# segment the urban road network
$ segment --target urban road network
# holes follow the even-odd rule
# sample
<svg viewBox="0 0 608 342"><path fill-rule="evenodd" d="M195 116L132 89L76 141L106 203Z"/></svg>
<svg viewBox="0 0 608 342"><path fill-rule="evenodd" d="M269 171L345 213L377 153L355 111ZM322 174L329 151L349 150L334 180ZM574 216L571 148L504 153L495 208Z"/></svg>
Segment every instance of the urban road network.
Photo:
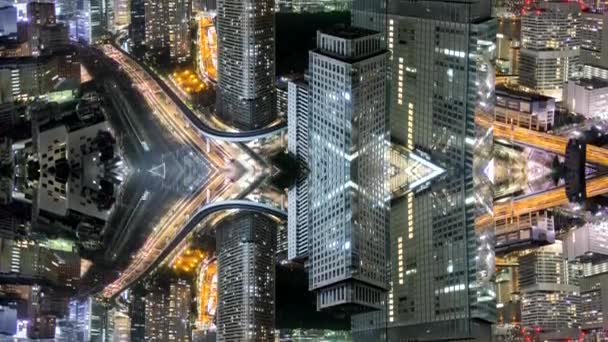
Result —
<svg viewBox="0 0 608 342"><path fill-rule="evenodd" d="M236 132L222 133L201 124L194 114L170 88L147 68L122 51L111 45L105 45L100 48L106 56L116 62L120 68L130 79L134 87L153 111L154 117L166 127L180 144L190 146L195 150L204 155L211 165L206 183L191 195L177 201L155 227L142 246L116 280L104 288L103 296L107 298L114 297L154 269L189 233L205 216L230 209L250 210L260 212L285 219L285 213L279 209L267 205L239 199L245 196L252 183L265 175L262 165L252 158L233 142L253 140L276 134L284 129L284 125L277 125L269 128L247 132ZM238 179L231 180L226 177L227 173L239 175ZM146 147L147 142L142 139L139 143Z"/></svg>
<svg viewBox="0 0 608 342"><path fill-rule="evenodd" d="M104 289L103 296L107 298L114 297L141 279L166 259L173 249L179 249L186 238L201 221L209 215L234 209L256 211L285 220L286 213L276 207L242 199L256 178L263 177L263 167L233 142L243 142L270 137L286 129L285 122L252 131L242 131L213 127L209 124L213 119L201 120L201 115L194 112L173 88L166 79L158 75L146 65L136 60L115 43L103 45L101 49L105 55L115 61L127 75L150 108L154 108L154 116L170 129L172 135L182 144L190 146L207 157L212 165L209 177L204 186L192 195L177 202L169 212L156 226L141 249L134 256L127 267L114 282ZM475 120L477 125L493 129L494 138L506 140L513 143L565 156L569 138L561 136L539 132L496 121L483 114L477 114ZM476 226L480 228L497 220L517 217L524 214L569 203L564 186L494 204L493 213L476 218ZM586 144L586 162L608 167L608 149ZM586 198L604 194L608 188L608 176L599 176L586 181ZM244 171L238 179L229 180L223 175L238 164Z"/></svg>

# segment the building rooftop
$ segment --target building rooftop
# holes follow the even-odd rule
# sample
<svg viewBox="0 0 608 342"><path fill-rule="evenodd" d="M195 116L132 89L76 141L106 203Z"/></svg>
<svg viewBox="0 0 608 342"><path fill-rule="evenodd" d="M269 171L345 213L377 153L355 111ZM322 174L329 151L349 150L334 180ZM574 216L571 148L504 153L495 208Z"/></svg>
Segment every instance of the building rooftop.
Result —
<svg viewBox="0 0 608 342"><path fill-rule="evenodd" d="M588 90L592 90L597 89L604 88L608 87L608 81L603 79L597 78L582 78L577 80L576 79L575 83L580 86L584 87Z"/></svg>
<svg viewBox="0 0 608 342"><path fill-rule="evenodd" d="M349 26L350 27L339 26L335 26L330 28L320 30L321 33L345 39L350 39L352 40L362 38L370 35L379 34L378 32L362 28L355 27Z"/></svg>
<svg viewBox="0 0 608 342"><path fill-rule="evenodd" d="M521 89L508 86L504 84L498 84L495 88L496 96L508 96L512 98L516 98L524 100L533 101L548 101L554 99L554 98L537 93L525 91Z"/></svg>

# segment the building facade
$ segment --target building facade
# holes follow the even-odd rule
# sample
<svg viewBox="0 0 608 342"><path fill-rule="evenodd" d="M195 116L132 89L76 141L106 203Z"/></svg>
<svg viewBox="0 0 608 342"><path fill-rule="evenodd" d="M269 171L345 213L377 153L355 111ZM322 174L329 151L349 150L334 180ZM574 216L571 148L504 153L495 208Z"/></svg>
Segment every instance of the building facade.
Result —
<svg viewBox="0 0 608 342"><path fill-rule="evenodd" d="M144 5L145 19L145 45L155 53L161 52L166 53L172 62L185 62L190 56L191 47L190 34L190 22L192 10L192 4L191 0L164 0L160 1L146 0Z"/></svg>
<svg viewBox="0 0 608 342"><path fill-rule="evenodd" d="M146 34L145 5L146 1L144 0L132 0L130 4L130 18L129 33L130 43L133 48L141 47L145 44Z"/></svg>
<svg viewBox="0 0 608 342"><path fill-rule="evenodd" d="M542 335L541 340L555 338L577 338L579 321L577 313L580 302L580 289L575 284L576 279L572 279L569 266L564 257L562 243L558 240L554 244L529 250L519 257L519 284L522 297L522 314L521 322L524 329Z"/></svg>
<svg viewBox="0 0 608 342"><path fill-rule="evenodd" d="M497 24L491 16L491 1L456 2L452 1L388 2L387 47L391 52L389 106L391 134L392 141L420 154L422 158L446 171L428 185L392 201L390 217L390 287L385 311L373 316L354 317L353 322L355 340L398 340L404 336L412 340L430 340L435 341L469 339L479 341L491 341L491 326L495 319L496 307L494 284L494 250L491 227L476 227L474 222L478 211L473 173L476 135L475 115L494 115L494 65Z"/></svg>
<svg viewBox="0 0 608 342"><path fill-rule="evenodd" d="M496 86L496 105L494 119L499 122L510 124L529 129L539 131L544 131L551 130L554 124L555 118L555 99L542 95L509 88L503 85Z"/></svg>
<svg viewBox="0 0 608 342"><path fill-rule="evenodd" d="M365 29L353 28L337 29L317 32L317 48L309 53L310 88L309 92L310 100L309 142L310 146L309 221L309 261L311 265L309 289L316 292L318 309L341 307L368 310L379 309L382 305L387 287L386 268L386 242L388 223L388 187L385 177L388 167L386 158L388 134L386 123L386 84L387 52L381 48L382 43L381 34Z"/></svg>
<svg viewBox="0 0 608 342"><path fill-rule="evenodd" d="M288 107L287 111L288 123L288 152L295 157L301 170L305 170L303 175L297 179L295 184L290 187L288 191L288 260L305 258L308 254L308 244L309 236L308 225L309 191L308 184L309 182L307 173L309 158L309 120L310 116L309 111L309 84L304 80L297 80L288 82Z"/></svg>
<svg viewBox="0 0 608 342"><path fill-rule="evenodd" d="M269 217L259 214L243 212L222 220L216 228L217 249L218 253L218 300L216 316L217 336L217 341L274 341L275 305L275 270L276 224Z"/></svg>
<svg viewBox="0 0 608 342"><path fill-rule="evenodd" d="M568 3L546 2L526 12L522 17L521 31L522 47L520 51L519 80L521 85L548 96L554 97L557 101L561 101L564 84L571 78L579 77L581 73L580 56L580 40L577 34L577 28L580 22L581 12L578 3Z"/></svg>
<svg viewBox="0 0 608 342"><path fill-rule="evenodd" d="M580 78L580 79L568 81L564 89L564 103L566 108L571 112L589 118L593 118L604 119L608 118L608 80L604 80L599 78Z"/></svg>
<svg viewBox="0 0 608 342"><path fill-rule="evenodd" d="M253 129L262 127L273 121L276 117L275 68L275 33L274 0L257 1L247 0L219 0L216 19L217 23L218 51L218 68L217 113L225 122L241 129Z"/></svg>
<svg viewBox="0 0 608 342"><path fill-rule="evenodd" d="M75 23L75 38L78 40L88 44L93 44L103 37L104 33L104 15L102 4L102 0L83 0L76 2L78 3Z"/></svg>
<svg viewBox="0 0 608 342"><path fill-rule="evenodd" d="M577 31L581 44L581 52L580 50L581 63L585 65L590 65L603 68L608 70L608 11L600 12L596 12L587 11L582 13L581 21Z"/></svg>

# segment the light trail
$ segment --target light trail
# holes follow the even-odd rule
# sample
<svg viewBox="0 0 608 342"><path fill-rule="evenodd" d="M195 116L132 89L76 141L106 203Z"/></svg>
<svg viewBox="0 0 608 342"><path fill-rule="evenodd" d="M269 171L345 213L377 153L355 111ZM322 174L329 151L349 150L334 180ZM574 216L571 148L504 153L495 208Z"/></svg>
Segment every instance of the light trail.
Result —
<svg viewBox="0 0 608 342"><path fill-rule="evenodd" d="M475 117L475 123L480 126L488 128L493 127L493 135L495 139L501 139L550 152L562 155L565 155L569 138L528 129L513 125L495 121L486 115L478 113ZM586 150L586 158L587 162L608 166L608 149L588 144Z"/></svg>

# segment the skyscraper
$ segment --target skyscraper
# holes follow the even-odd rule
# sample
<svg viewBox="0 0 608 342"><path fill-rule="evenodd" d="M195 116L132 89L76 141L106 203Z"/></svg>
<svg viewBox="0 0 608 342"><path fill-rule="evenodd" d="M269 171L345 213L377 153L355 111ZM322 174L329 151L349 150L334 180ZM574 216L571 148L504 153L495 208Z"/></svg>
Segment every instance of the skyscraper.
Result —
<svg viewBox="0 0 608 342"><path fill-rule="evenodd" d="M28 22L33 24L40 25L51 25L56 23L55 8L55 4L52 2L44 2L32 1L27 4L27 10Z"/></svg>
<svg viewBox="0 0 608 342"><path fill-rule="evenodd" d="M162 341L189 342L191 337L189 320L191 305L191 288L187 281L182 279L170 279L167 284L161 280L156 283L146 295L145 304L145 341Z"/></svg>
<svg viewBox="0 0 608 342"><path fill-rule="evenodd" d="M18 33L17 32L17 9L12 6L0 6L0 37Z"/></svg>
<svg viewBox="0 0 608 342"><path fill-rule="evenodd" d="M274 0L219 0L217 12L218 60L218 73L217 110L218 114L224 121L241 129L253 129L265 126L276 118L275 79L275 33Z"/></svg>
<svg viewBox="0 0 608 342"><path fill-rule="evenodd" d="M114 0L114 17L113 28L114 30L129 25L130 21L130 1L126 0Z"/></svg>
<svg viewBox="0 0 608 342"><path fill-rule="evenodd" d="M522 47L520 52L519 80L521 85L539 92L544 95L554 97L559 102L562 97L563 86L570 78L580 76L581 68L579 59L580 55L580 41L576 33L580 21L581 11L578 3L543 2L538 8L534 8L523 15L521 32L522 40Z"/></svg>
<svg viewBox="0 0 608 342"><path fill-rule="evenodd" d="M102 37L103 33L104 14L103 12L101 0L79 0L78 2L76 20L76 38L79 40L89 44L92 44Z"/></svg>
<svg viewBox="0 0 608 342"><path fill-rule="evenodd" d="M146 29L145 10L145 6L146 0L132 0L130 6L130 18L129 33L130 43L133 48L137 48L142 46L145 42L146 34Z"/></svg>
<svg viewBox="0 0 608 342"><path fill-rule="evenodd" d="M604 13L584 12L582 14L581 22L577 30L577 35L581 42L581 49L580 51L581 63L608 69L608 9Z"/></svg>
<svg viewBox="0 0 608 342"><path fill-rule="evenodd" d="M263 215L243 212L229 217L220 222L216 228L218 258L218 303L216 316L217 334L217 341L274 341L275 299L275 259L276 225L271 219Z"/></svg>
<svg viewBox="0 0 608 342"><path fill-rule="evenodd" d="M388 189L385 177L388 166L385 156L387 150L388 130L385 117L387 52L381 48L381 34L369 30L357 28L335 29L317 32L317 48L309 53L310 87L310 124L309 128L310 158L309 224L310 244L309 248L311 269L309 288L317 293L317 308L350 307L367 310L380 308L387 288L386 269L386 243L388 216Z"/></svg>
<svg viewBox="0 0 608 342"><path fill-rule="evenodd" d="M390 286L385 313L366 320L355 318L353 325L368 325L368 330L381 331L390 341L404 335L413 340L446 340L469 339L488 341L491 337L491 325L495 315L495 296L493 288L494 257L491 231L474 225L476 210L473 177L473 162L476 133L474 119L477 114L493 115L494 89L494 59L496 23L491 17L491 2L486 0L458 2L447 0L414 2L392 1L388 5L387 46L391 52L391 83L389 100L391 132L393 141L443 169L446 173L432 181L426 188L411 191L393 202L391 209L390 232ZM367 331L357 326L358 333Z"/></svg>
<svg viewBox="0 0 608 342"><path fill-rule="evenodd" d="M145 0L145 44L151 50L157 52L167 52L172 62L183 62L190 57L190 21L192 9L192 4L191 0Z"/></svg>
<svg viewBox="0 0 608 342"><path fill-rule="evenodd" d="M288 151L296 158L300 170L304 170L302 174L288 190L288 260L305 257L308 255L308 242L309 238L308 225L309 192L307 171L309 158L309 103L310 99L309 94L309 84L304 80L297 80L288 82L288 108L287 112L288 120Z"/></svg>

